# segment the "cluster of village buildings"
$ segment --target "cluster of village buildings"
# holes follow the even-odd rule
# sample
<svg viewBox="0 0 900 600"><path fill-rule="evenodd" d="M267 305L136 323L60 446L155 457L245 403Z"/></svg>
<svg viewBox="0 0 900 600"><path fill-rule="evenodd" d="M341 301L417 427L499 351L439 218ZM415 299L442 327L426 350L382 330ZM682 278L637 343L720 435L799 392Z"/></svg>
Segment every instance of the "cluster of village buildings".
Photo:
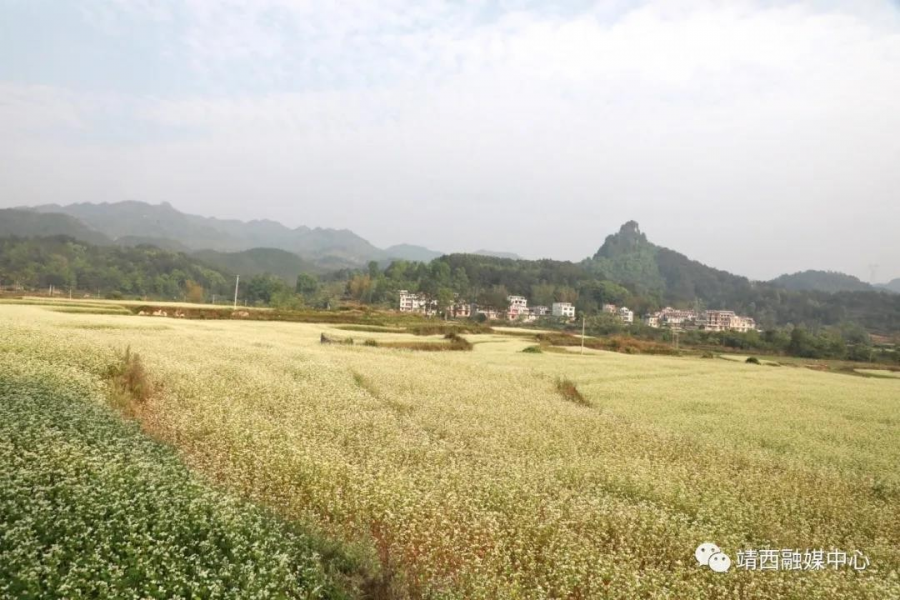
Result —
<svg viewBox="0 0 900 600"><path fill-rule="evenodd" d="M552 316L558 318L573 319L575 315L575 308L573 304L566 302L554 302L550 307L544 306L537 306L529 307L525 297L512 295L507 298L509 304L505 311L478 305L474 303L456 302L445 309L446 314L453 318L468 318L482 315L489 320L505 319L526 322L533 322L539 318ZM413 312L432 316L438 313L439 308L437 300L429 298L422 294L411 293L402 289L399 293L399 308L401 312Z"/></svg>
<svg viewBox="0 0 900 600"><path fill-rule="evenodd" d="M699 329L710 331L732 331L745 332L757 329L754 319L738 315L732 311L724 310L708 310L702 311L675 309L670 306L658 311L647 315L642 319L646 325L656 328L667 328L678 331L682 330ZM549 307L540 305L528 307L527 299L522 296L512 295L507 297L508 305L505 311L481 306L473 303L456 302L446 308L445 314L452 318L469 318L482 315L489 320L507 319L512 321L531 322L544 317L552 317L570 320L575 318L575 306L567 302L555 302ZM431 317L439 313L438 301L424 295L401 290L399 294L399 308L401 312L421 313ZM613 304L604 304L602 308L603 312L617 317L625 324L632 324L634 320L634 312L625 306L618 307Z"/></svg>
<svg viewBox="0 0 900 600"><path fill-rule="evenodd" d="M658 328L663 327L678 330L700 329L708 331L732 331L745 332L758 329L755 320L749 317L737 315L735 312L727 310L709 310L701 311L676 309L667 307L662 310L645 316L644 321L648 326Z"/></svg>

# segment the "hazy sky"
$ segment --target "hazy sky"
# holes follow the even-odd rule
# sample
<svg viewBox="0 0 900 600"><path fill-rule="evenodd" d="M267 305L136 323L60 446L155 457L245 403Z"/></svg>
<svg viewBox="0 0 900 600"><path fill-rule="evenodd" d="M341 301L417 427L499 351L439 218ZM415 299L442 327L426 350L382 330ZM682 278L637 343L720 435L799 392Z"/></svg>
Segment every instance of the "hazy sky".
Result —
<svg viewBox="0 0 900 600"><path fill-rule="evenodd" d="M650 239L717 267L760 279L806 268L837 269L869 279L869 264L879 264L877 280L900 277L900 5L888 0L800 2L688 1L608 2L373 0L0 0L0 206L58 202L143 200L209 216L276 219L286 224L349 228L381 247L406 241L445 251L487 248L517 252L525 257L584 258L627 219L637 219Z"/></svg>

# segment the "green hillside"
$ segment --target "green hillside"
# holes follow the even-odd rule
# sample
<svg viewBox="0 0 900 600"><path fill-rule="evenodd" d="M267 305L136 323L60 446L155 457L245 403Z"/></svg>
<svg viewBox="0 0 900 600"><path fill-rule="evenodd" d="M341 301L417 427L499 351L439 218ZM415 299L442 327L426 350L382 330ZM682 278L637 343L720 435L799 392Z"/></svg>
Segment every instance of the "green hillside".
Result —
<svg viewBox="0 0 900 600"><path fill-rule="evenodd" d="M36 213L28 210L12 209L0 209L0 237L16 236L25 237L38 237L62 235L94 244L102 245L111 243L110 238L103 234L87 226L79 220L68 215L57 213Z"/></svg>
<svg viewBox="0 0 900 600"><path fill-rule="evenodd" d="M860 291L875 291L875 287L860 280L856 277L839 272L815 270L808 270L800 272L782 275L771 281L772 285L792 290L818 291L825 292Z"/></svg>
<svg viewBox="0 0 900 600"><path fill-rule="evenodd" d="M203 287L207 293L225 295L232 289L233 277L229 272L212 267L191 256L147 246L134 247L104 246L93 245L68 237L59 236L44 238L0 238L0 285L18 285L33 289L44 289L51 285L60 289L70 289L143 296L148 295L170 299L181 299L188 290L188 281Z"/></svg>
<svg viewBox="0 0 900 600"><path fill-rule="evenodd" d="M279 277L293 286L299 273L320 273L324 271L321 267L294 254L283 250L271 248L256 248L245 251L226 253L210 250L196 251L193 256L214 267L244 276L250 276L266 273L270 273Z"/></svg>

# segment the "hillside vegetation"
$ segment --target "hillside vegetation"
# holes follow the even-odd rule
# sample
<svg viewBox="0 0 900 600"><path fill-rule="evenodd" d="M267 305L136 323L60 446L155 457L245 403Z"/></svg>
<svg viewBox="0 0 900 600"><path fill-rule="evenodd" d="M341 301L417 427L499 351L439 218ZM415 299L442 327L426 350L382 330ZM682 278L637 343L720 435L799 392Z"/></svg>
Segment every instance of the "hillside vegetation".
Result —
<svg viewBox="0 0 900 600"><path fill-rule="evenodd" d="M67 236L85 242L97 245L106 245L111 243L111 239L105 235L90 228L77 219L67 215L59 214L44 215L26 210L10 209L0 209L0 238L13 236L28 237Z"/></svg>
<svg viewBox="0 0 900 600"><path fill-rule="evenodd" d="M227 294L233 287L232 275L217 270L185 254L144 246L135 247L97 246L62 236L47 238L0 238L0 285L8 286L15 284L33 289L46 289L51 286L64 290L111 293L140 296L151 295L172 299L181 297L197 286L210 293Z"/></svg>
<svg viewBox="0 0 900 600"><path fill-rule="evenodd" d="M107 292L135 295L154 294L168 299L193 293L196 301L230 294L213 274L187 274L178 261L192 263L230 278L233 273L258 279L253 292L240 297L249 302L271 303L274 298L281 307L300 306L334 307L342 300L396 308L400 290L418 291L436 300L442 310L455 301L470 301L504 311L510 294L526 296L530 305L549 305L556 301L573 302L579 314L596 315L605 303L629 306L638 317L666 306L701 309L728 309L754 318L764 330L799 324L811 329L855 323L874 333L889 335L900 331L900 295L870 287L865 291L826 291L785 289L784 281L820 280L818 276L800 274L778 283L755 282L699 263L675 251L652 244L634 221L628 223L607 238L594 256L578 263L552 260L519 260L469 254L444 255L427 263L395 260L387 264L372 260L362 269L355 260L330 254L309 259L285 250L258 248L236 252L205 250L171 262L168 272L153 273L168 280L147 284L143 255L153 251L141 246L131 256L124 249L119 257L135 256L135 265L118 259L119 274L108 276L100 286ZM28 241L32 249L45 244L43 263L12 266L0 255L2 284L25 280L37 288L54 281L65 280L57 286L72 285L72 276L55 277L53 270L67 271L68 255L60 256L57 242ZM111 218L104 205L75 205L79 211ZM228 226L266 232L276 226L265 221ZM154 211L177 212L180 224L188 217L169 207L151 207ZM218 221L198 218L206 228L225 227ZM155 240L151 226L146 235L131 240ZM131 209L142 211L149 205L138 204ZM198 283L203 290L187 285L188 280ZM824 278L834 283L835 273ZM406 246L410 254L423 254ZM128 209L116 204L115 211ZM309 281L316 274L319 283ZM76 289L82 280L74 278Z"/></svg>
<svg viewBox="0 0 900 600"><path fill-rule="evenodd" d="M864 282L853 276L833 271L826 271L808 270L801 272L783 275L771 281L773 285L787 289L827 292L858 291L875 291L876 287Z"/></svg>
<svg viewBox="0 0 900 600"><path fill-rule="evenodd" d="M193 253L196 258L223 271L235 273L245 276L252 276L267 273L272 274L293 285L301 273L320 273L324 270L318 265L308 261L293 253L273 248L256 248L238 252L224 253L211 250L204 250Z"/></svg>

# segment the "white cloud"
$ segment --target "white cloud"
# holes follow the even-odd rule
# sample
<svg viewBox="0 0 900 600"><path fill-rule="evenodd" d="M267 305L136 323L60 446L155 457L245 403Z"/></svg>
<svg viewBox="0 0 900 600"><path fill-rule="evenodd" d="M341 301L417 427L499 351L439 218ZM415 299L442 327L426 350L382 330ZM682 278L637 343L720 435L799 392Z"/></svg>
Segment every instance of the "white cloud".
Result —
<svg viewBox="0 0 900 600"><path fill-rule="evenodd" d="M837 9L804 3L762 5L756 2L646 2L634 7L605 3L584 11L550 12L521 6L493 15L487 2L308 2L297 0L187 0L169 5L148 4L156 21L181 20L170 28L173 52L205 82L207 92L185 95L163 90L155 97L104 96L9 83L0 88L0 130L12 136L0 144L0 156L32 174L36 165L50 165L70 184L61 198L59 188L12 174L0 178L0 189L13 190L25 201L117 200L127 195L209 214L277 218L290 223L350 227L382 244L410 241L452 250L485 246L508 248L524 254L574 258L588 254L623 220L637 217L651 237L719 267L761 277L802 268L836 268L865 276L868 262L894 265L899 248L889 226L900 218L895 197L900 181L895 162L900 153L900 26L894 8L874 1ZM34 139L34 131L93 130L110 115L160 134L138 143ZM832 244L836 236L865 255ZM131 19L142 6L129 5Z"/></svg>

